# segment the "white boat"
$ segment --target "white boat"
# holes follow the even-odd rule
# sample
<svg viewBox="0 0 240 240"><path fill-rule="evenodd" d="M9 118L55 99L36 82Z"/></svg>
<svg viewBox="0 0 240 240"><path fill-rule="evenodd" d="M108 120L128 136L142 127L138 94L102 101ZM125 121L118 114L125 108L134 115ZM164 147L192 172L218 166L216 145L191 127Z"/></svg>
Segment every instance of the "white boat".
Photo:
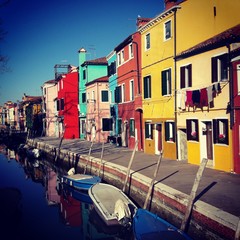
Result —
<svg viewBox="0 0 240 240"><path fill-rule="evenodd" d="M95 208L99 215L108 226L117 225L127 226L131 223L134 216L137 210L137 206L125 195L123 191L112 185L103 183L97 183L91 187L88 191L88 193L93 202Z"/></svg>

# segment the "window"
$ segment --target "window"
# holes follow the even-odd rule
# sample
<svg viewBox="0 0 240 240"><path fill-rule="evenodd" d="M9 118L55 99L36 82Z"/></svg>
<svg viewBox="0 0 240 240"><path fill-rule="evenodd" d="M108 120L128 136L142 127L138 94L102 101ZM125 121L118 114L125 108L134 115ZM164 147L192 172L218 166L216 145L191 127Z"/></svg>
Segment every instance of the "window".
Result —
<svg viewBox="0 0 240 240"><path fill-rule="evenodd" d="M169 22L164 23L164 40L167 40L171 38L171 21L167 21Z"/></svg>
<svg viewBox="0 0 240 240"><path fill-rule="evenodd" d="M129 128L129 132L131 137L135 137L135 120L134 119L130 119Z"/></svg>
<svg viewBox="0 0 240 240"><path fill-rule="evenodd" d="M227 81L228 79L228 55L226 54L225 54L215 57L212 58L212 82L216 82Z"/></svg>
<svg viewBox="0 0 240 240"><path fill-rule="evenodd" d="M171 93L171 69L166 70L162 71L162 96L170 95Z"/></svg>
<svg viewBox="0 0 240 240"><path fill-rule="evenodd" d="M86 70L84 68L83 73L83 78L85 81L86 77Z"/></svg>
<svg viewBox="0 0 240 240"><path fill-rule="evenodd" d="M112 119L110 118L102 118L102 131L112 131Z"/></svg>
<svg viewBox="0 0 240 240"><path fill-rule="evenodd" d="M121 52L121 62L124 63L124 58L125 60L124 55L124 48Z"/></svg>
<svg viewBox="0 0 240 240"><path fill-rule="evenodd" d="M110 65L108 65L108 76L111 76L115 74L116 72L116 61L113 61L113 63L112 61Z"/></svg>
<svg viewBox="0 0 240 240"><path fill-rule="evenodd" d="M60 104L60 109L63 110L64 110L64 99L63 98L59 101L61 101Z"/></svg>
<svg viewBox="0 0 240 240"><path fill-rule="evenodd" d="M82 93L82 103L86 103L86 93Z"/></svg>
<svg viewBox="0 0 240 240"><path fill-rule="evenodd" d="M239 64L236 66L237 70L237 87L238 95L240 95L240 64Z"/></svg>
<svg viewBox="0 0 240 240"><path fill-rule="evenodd" d="M117 54L118 62L118 66L122 65L121 64L121 57L120 53Z"/></svg>
<svg viewBox="0 0 240 240"><path fill-rule="evenodd" d="M217 120L213 120L213 127L214 143L224 144L228 145L229 140L228 139L228 119L215 119Z"/></svg>
<svg viewBox="0 0 240 240"><path fill-rule="evenodd" d="M109 100L108 94L108 90L102 90L101 93L101 101L104 102L108 102Z"/></svg>
<svg viewBox="0 0 240 240"><path fill-rule="evenodd" d="M122 84L122 98L121 102L125 102L126 101L125 94L125 84Z"/></svg>
<svg viewBox="0 0 240 240"><path fill-rule="evenodd" d="M92 91L92 100L95 100L95 91Z"/></svg>
<svg viewBox="0 0 240 240"><path fill-rule="evenodd" d="M151 76L148 76L144 77L144 99L149 98L151 98Z"/></svg>
<svg viewBox="0 0 240 240"><path fill-rule="evenodd" d="M133 58L133 44L131 44L133 43L129 44L129 59L132 58Z"/></svg>
<svg viewBox="0 0 240 240"><path fill-rule="evenodd" d="M145 138L148 139L153 139L153 126L151 122L145 122Z"/></svg>
<svg viewBox="0 0 240 240"><path fill-rule="evenodd" d="M121 134L122 132L122 119L118 119L117 122L117 134Z"/></svg>
<svg viewBox="0 0 240 240"><path fill-rule="evenodd" d="M64 86L64 82L62 78L61 80L61 88L62 90Z"/></svg>
<svg viewBox="0 0 240 240"><path fill-rule="evenodd" d="M117 86L115 90L115 101L116 103L120 103L121 101L121 97L122 99L121 94L121 86Z"/></svg>
<svg viewBox="0 0 240 240"><path fill-rule="evenodd" d="M148 33L147 35L146 33L145 40L145 48L146 50L150 49L150 33Z"/></svg>
<svg viewBox="0 0 240 240"><path fill-rule="evenodd" d="M184 88L192 87L192 65L190 64L186 66L182 66L180 69L180 87L181 89Z"/></svg>
<svg viewBox="0 0 240 240"><path fill-rule="evenodd" d="M130 101L133 101L134 99L134 81L132 80L130 80Z"/></svg>
<svg viewBox="0 0 240 240"><path fill-rule="evenodd" d="M186 119L187 133L187 140L195 141L199 141L199 135L198 124L198 120L196 119L188 119L187 121Z"/></svg>
<svg viewBox="0 0 240 240"><path fill-rule="evenodd" d="M166 123L165 121L165 141L168 141L175 142L175 122L171 121L167 121Z"/></svg>

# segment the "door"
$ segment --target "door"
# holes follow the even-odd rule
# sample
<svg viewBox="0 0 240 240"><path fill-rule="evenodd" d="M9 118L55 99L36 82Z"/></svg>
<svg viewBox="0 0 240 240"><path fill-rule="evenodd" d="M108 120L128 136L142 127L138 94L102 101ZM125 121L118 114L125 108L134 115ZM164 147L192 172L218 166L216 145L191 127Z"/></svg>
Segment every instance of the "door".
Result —
<svg viewBox="0 0 240 240"><path fill-rule="evenodd" d="M162 124L157 123L156 125L155 138L155 154L159 155L163 148L162 143Z"/></svg>
<svg viewBox="0 0 240 240"><path fill-rule="evenodd" d="M207 152L207 156L208 160L213 160L213 146L212 141L213 143L212 138L212 123L210 122L206 122L206 142Z"/></svg>

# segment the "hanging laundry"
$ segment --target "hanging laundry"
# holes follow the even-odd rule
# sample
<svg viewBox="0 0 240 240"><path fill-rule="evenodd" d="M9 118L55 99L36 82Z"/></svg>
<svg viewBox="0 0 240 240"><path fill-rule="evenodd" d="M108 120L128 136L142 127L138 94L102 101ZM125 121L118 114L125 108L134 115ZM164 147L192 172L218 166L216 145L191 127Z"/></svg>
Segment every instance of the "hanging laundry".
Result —
<svg viewBox="0 0 240 240"><path fill-rule="evenodd" d="M207 94L208 100L208 104L213 101L213 95L212 86L208 86L210 87L207 87Z"/></svg>
<svg viewBox="0 0 240 240"><path fill-rule="evenodd" d="M192 93L192 100L194 105L196 105L200 104L200 91L198 90L194 90Z"/></svg>
<svg viewBox="0 0 240 240"><path fill-rule="evenodd" d="M191 90L187 90L186 93L186 102L185 103L186 107L193 107L192 95L192 91Z"/></svg>
<svg viewBox="0 0 240 240"><path fill-rule="evenodd" d="M185 110L186 108L186 91L184 90L179 90L177 93L177 105L178 109L180 109Z"/></svg>
<svg viewBox="0 0 240 240"><path fill-rule="evenodd" d="M201 107L208 106L208 95L207 90L208 89L204 88L200 90L200 105Z"/></svg>
<svg viewBox="0 0 240 240"><path fill-rule="evenodd" d="M217 94L217 91L214 83L212 86L212 97L215 98Z"/></svg>

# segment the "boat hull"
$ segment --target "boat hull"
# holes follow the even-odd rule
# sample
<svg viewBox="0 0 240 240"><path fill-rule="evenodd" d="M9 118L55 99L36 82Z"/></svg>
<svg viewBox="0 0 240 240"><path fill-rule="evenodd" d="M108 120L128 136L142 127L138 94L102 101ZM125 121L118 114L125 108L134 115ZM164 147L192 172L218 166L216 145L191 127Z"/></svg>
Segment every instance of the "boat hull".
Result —
<svg viewBox="0 0 240 240"><path fill-rule="evenodd" d="M93 202L96 211L105 223L105 224L109 226L118 225L123 225L121 224L123 223L118 220L118 216L114 213L116 203L119 199L128 205L129 208L131 212L132 218L135 213L137 208L137 207L121 190L112 185L101 183L99 183L94 185L88 190L89 195Z"/></svg>
<svg viewBox="0 0 240 240"><path fill-rule="evenodd" d="M136 240L143 240L154 239L163 240L161 239L170 240L191 240L191 238L186 234L182 232L177 228L155 214L152 213L144 209L138 209L135 216L134 215L133 224L133 228L134 236Z"/></svg>
<svg viewBox="0 0 240 240"><path fill-rule="evenodd" d="M101 182L101 178L97 176L88 175L82 174L75 174L73 175L67 176L63 176L61 181L66 184L76 189L83 190L87 190L93 185L97 183Z"/></svg>

